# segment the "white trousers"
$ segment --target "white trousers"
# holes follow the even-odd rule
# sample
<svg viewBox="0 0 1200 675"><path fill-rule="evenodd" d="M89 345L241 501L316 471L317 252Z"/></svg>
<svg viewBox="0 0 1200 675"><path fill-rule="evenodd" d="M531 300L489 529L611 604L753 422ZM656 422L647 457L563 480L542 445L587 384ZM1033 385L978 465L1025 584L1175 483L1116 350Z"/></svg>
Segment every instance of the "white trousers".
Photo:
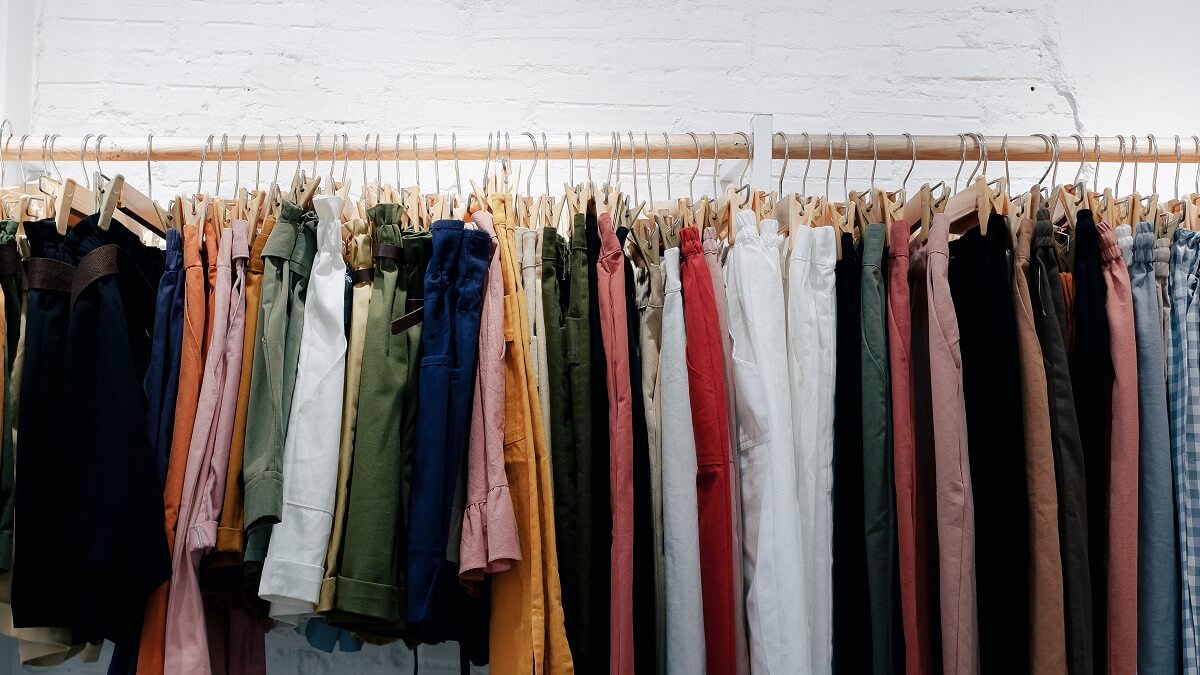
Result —
<svg viewBox="0 0 1200 675"><path fill-rule="evenodd" d="M742 212L737 215L735 243L730 250L726 269L730 330L733 344L734 380L744 528L743 550L746 612L751 663L753 673L809 673L811 662L804 560L800 535L801 521L791 416L791 397L787 361L785 309L780 252L783 239L775 231L774 221L765 222L760 236L753 212Z"/></svg>
<svg viewBox="0 0 1200 675"><path fill-rule="evenodd" d="M696 484L697 462L691 415L686 352L686 336L680 273L680 249L672 248L665 251L664 266L665 277L661 356L659 370L661 393L663 516L666 603L666 670L671 675L691 675L705 672L705 639L703 619L699 544L699 522Z"/></svg>
<svg viewBox="0 0 1200 675"><path fill-rule="evenodd" d="M835 296L836 239L833 227L810 228L800 226L792 236L788 275L787 338L789 374L791 383L793 432L804 562L805 610L807 614L811 673L826 673L832 670L832 546L833 415L836 350L836 307Z"/></svg>
<svg viewBox="0 0 1200 675"><path fill-rule="evenodd" d="M260 597L271 602L270 616L294 624L300 617L312 613L319 596L334 509L340 437L340 424L347 344L344 331L345 266L341 252L340 226L341 197L317 197L313 203L318 216L317 249L310 274L289 428L285 438L282 470L284 499L281 522L273 527L259 587Z"/></svg>

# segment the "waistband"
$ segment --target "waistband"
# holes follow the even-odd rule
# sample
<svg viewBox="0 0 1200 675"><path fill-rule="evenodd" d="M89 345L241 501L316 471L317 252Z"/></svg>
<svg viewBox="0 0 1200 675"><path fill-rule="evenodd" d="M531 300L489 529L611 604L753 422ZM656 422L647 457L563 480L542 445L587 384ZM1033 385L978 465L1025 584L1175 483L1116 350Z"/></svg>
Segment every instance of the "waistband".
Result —
<svg viewBox="0 0 1200 675"><path fill-rule="evenodd" d="M886 241L886 225L879 223L872 223L867 225L862 237L863 241L863 265L877 267L881 266L887 248ZM977 233L979 230L971 230Z"/></svg>
<svg viewBox="0 0 1200 675"><path fill-rule="evenodd" d="M99 279L117 274L117 265L120 249L118 244L106 244L95 249L83 257L78 266L47 258L32 258L25 262L27 288L31 290L49 290L69 293L72 310L78 297L86 288Z"/></svg>

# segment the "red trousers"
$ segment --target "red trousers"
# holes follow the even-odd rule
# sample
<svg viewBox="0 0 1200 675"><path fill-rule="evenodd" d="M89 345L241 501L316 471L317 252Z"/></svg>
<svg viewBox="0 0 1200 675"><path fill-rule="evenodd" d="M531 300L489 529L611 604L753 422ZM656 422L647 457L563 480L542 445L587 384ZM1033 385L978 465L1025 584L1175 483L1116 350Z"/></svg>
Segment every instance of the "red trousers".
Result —
<svg viewBox="0 0 1200 675"><path fill-rule="evenodd" d="M742 600L734 597L731 489L728 458L730 438L722 343L712 278L707 266L698 231L690 227L681 229L681 277L687 340L686 354L690 399L697 457L696 485L699 520L699 544L707 669L710 674L736 672L735 603Z"/></svg>

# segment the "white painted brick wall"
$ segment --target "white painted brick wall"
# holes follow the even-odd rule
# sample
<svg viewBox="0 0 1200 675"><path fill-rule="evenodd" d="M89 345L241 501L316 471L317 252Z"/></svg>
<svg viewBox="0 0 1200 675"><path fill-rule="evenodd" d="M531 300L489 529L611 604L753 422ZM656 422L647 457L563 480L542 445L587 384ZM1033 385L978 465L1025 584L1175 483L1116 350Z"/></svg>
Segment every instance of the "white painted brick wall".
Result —
<svg viewBox="0 0 1200 675"><path fill-rule="evenodd" d="M1167 19L1125 32L1129 4L1112 0L933 0L836 2L832 0L648 1L577 3L570 0L336 1L328 0L0 0L2 18L30 25L8 25L3 65L4 114L18 121L17 132L138 136L282 133L346 132L359 145L367 132L427 134L438 130L448 160L449 131L471 135L509 129L514 144L527 143L519 131L620 130L723 132L748 129L753 112L775 113L775 129L798 132L953 133L967 130L999 134L1069 133L1186 135L1199 132L1200 88L1194 86L1192 45L1169 29L1200 21L1200 2L1139 3L1140 20ZM272 672L385 672L407 664L402 648L329 658L308 650L296 636L280 633L271 636ZM162 198L182 186L195 188L196 164L154 165L155 196ZM953 177L957 163L922 162L909 183ZM894 186L908 169L907 162L881 162L877 180ZM686 192L692 162L676 160L671 179L675 195ZM593 136L592 172L605 175L607 141ZM105 165L144 187L145 164ZM787 189L800 187L803 148L794 148ZM1045 167L1013 164L1011 173L1021 186ZM851 185L862 185L871 172L869 161L849 166ZM807 190L823 191L826 165L813 164ZM665 195L665 161L653 162L655 195ZM704 162L695 183L697 192L710 189L711 162ZM550 184L562 185L567 165L555 162ZM222 191L232 193L234 166L225 164ZM452 669L453 652L430 652L430 658ZM841 163L834 163L830 192L841 192ZM481 162L462 162L464 179L481 173ZM1169 190L1174 168L1164 165L1159 190ZM453 166L446 160L440 168L444 187L453 181ZM577 134L576 176L584 171L581 134ZM427 160L422 167L423 182L432 187L433 168ZM411 162L400 167L402 183L414 180ZM23 30L32 32L31 47L10 36ZM242 165L242 182L253 180L253 161ZM992 150L992 176L1001 171L999 149ZM101 672L78 665L46 672ZM1106 164L1100 178L1111 182L1117 169ZM393 180L395 164L383 163L384 179ZM62 162L63 172L79 174L78 163ZM14 9L33 4L32 20ZM206 189L211 190L216 168L209 165ZM0 663L16 662L8 645ZM354 164L349 175L361 182L361 168Z"/></svg>

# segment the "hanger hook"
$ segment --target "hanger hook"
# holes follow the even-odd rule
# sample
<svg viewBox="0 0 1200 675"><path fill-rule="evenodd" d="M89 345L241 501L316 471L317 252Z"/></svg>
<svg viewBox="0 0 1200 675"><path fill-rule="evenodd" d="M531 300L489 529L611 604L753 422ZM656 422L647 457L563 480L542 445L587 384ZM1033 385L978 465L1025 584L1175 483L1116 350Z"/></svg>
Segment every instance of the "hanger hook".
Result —
<svg viewBox="0 0 1200 675"><path fill-rule="evenodd" d="M221 180L224 156L227 146L228 134L223 133L221 139L221 145L218 155L216 189L215 196L219 196L221 185Z"/></svg>
<svg viewBox="0 0 1200 675"><path fill-rule="evenodd" d="M272 181L272 187L278 187L278 176L281 164L282 156L282 138L281 134L277 134L276 159L276 163Z"/></svg>
<svg viewBox="0 0 1200 675"><path fill-rule="evenodd" d="M1083 142L1083 138L1081 134L1075 133L1077 134L1071 134L1071 138L1075 138L1080 158L1080 163L1073 181L1073 184L1078 185L1086 162L1086 153Z"/></svg>
<svg viewBox="0 0 1200 675"><path fill-rule="evenodd" d="M1052 149L1053 155L1053 168L1051 178L1051 187L1057 186L1057 173L1060 163L1060 149L1059 140L1057 134L1051 134Z"/></svg>
<svg viewBox="0 0 1200 675"><path fill-rule="evenodd" d="M295 175L302 175L303 147L303 138L301 134L297 133L295 135L297 139L297 165L295 171Z"/></svg>
<svg viewBox="0 0 1200 675"><path fill-rule="evenodd" d="M1002 151L1004 159L1005 171L1005 179L1007 184L1011 186L1010 167L1009 163L1008 140L1008 135L1006 132L1003 137L1002 146Z"/></svg>
<svg viewBox="0 0 1200 675"><path fill-rule="evenodd" d="M42 167L41 176L49 176L49 170L46 157L47 151L47 147L49 140L50 134L43 134L43 138L41 146L41 154L40 152ZM40 176L39 178L39 184L40 182Z"/></svg>
<svg viewBox="0 0 1200 675"><path fill-rule="evenodd" d="M965 135L970 137L972 141L976 146L977 154L977 161L968 177L967 186L969 187L974 179L982 164L983 160L983 146L981 140L982 136L974 132L970 132Z"/></svg>
<svg viewBox="0 0 1200 675"><path fill-rule="evenodd" d="M368 180L367 171L368 151L370 140L372 135L369 131L364 138L363 151L362 155L361 168L363 178L362 187L365 190Z"/></svg>
<svg viewBox="0 0 1200 675"><path fill-rule="evenodd" d="M574 178L574 167L573 144L572 132L567 131L568 153L569 185L574 186L575 185Z"/></svg>
<svg viewBox="0 0 1200 675"><path fill-rule="evenodd" d="M1132 192L1137 193L1137 181L1139 165L1139 156L1137 150L1137 135L1131 135L1131 149L1133 164L1133 171Z"/></svg>
<svg viewBox="0 0 1200 675"><path fill-rule="evenodd" d="M438 135L435 131L433 134L433 148L432 148L434 156L433 160L435 172L435 193L441 194L440 185L440 168L438 142L437 144Z"/></svg>
<svg viewBox="0 0 1200 675"><path fill-rule="evenodd" d="M1196 166L1195 183L1195 192L1200 194L1200 162L1197 162ZM1194 135L1192 137L1194 142L1196 154L1200 157L1200 136Z"/></svg>
<svg viewBox="0 0 1200 675"><path fill-rule="evenodd" d="M1160 155L1157 140L1154 134L1147 134L1147 141L1151 148L1154 155L1154 162L1152 174L1152 194L1157 194L1157 178L1160 160Z"/></svg>
<svg viewBox="0 0 1200 675"><path fill-rule="evenodd" d="M201 155L198 176L196 194L202 194L203 178L203 172L208 150L209 150L214 139L215 135L210 134L203 145ZM195 195L193 195L192 202L193 208L196 203ZM99 159L99 155L97 151L97 163ZM99 139L97 142L97 148L99 148Z"/></svg>
<svg viewBox="0 0 1200 675"><path fill-rule="evenodd" d="M825 201L828 202L829 198L829 189L833 158L833 137L831 133L827 132L827 158L828 156L827 171L825 181Z"/></svg>
<svg viewBox="0 0 1200 675"><path fill-rule="evenodd" d="M533 150L533 162L527 175L526 190L526 195L531 197L531 181L532 177L535 172L538 162L538 145L534 135L530 132L526 131L521 133L530 139Z"/></svg>
<svg viewBox="0 0 1200 675"><path fill-rule="evenodd" d="M342 134L342 185L347 185L347 180L346 176L350 170L350 134L343 131Z"/></svg>
<svg viewBox="0 0 1200 675"><path fill-rule="evenodd" d="M632 131L627 131L629 141L631 156L632 175L633 187L633 200L636 205L639 201L638 194L638 190L636 152L636 145Z"/></svg>
<svg viewBox="0 0 1200 675"><path fill-rule="evenodd" d="M101 133L96 136L96 139L94 149L94 158L96 166L96 171L102 175L104 175L101 165L100 158L100 153L102 141L108 134Z"/></svg>
<svg viewBox="0 0 1200 675"><path fill-rule="evenodd" d="M876 176L878 157L878 153L876 137L872 132L868 132L867 135L872 152L872 165L870 183L872 192L874 192L876 187Z"/></svg>
<svg viewBox="0 0 1200 675"><path fill-rule="evenodd" d="M588 180L589 184L593 182L590 160L590 132L585 132L585 161L587 172Z"/></svg>
<svg viewBox="0 0 1200 675"><path fill-rule="evenodd" d="M545 195L549 196L551 192L549 177L549 155L547 137L546 132L541 132L543 161L543 169L545 189Z"/></svg>
<svg viewBox="0 0 1200 675"><path fill-rule="evenodd" d="M718 188L718 165L719 161L718 156L718 143L717 136L714 131L710 131L713 143L713 170L712 174L713 192L713 198L717 198Z"/></svg>
<svg viewBox="0 0 1200 675"><path fill-rule="evenodd" d="M490 168L490 164L492 155L492 149L493 133L489 132L487 144L487 150L485 154L485 161L482 181L483 181L484 190L486 190Z"/></svg>
<svg viewBox="0 0 1200 675"><path fill-rule="evenodd" d="M849 147L848 137L847 133L843 132L842 135L842 142L844 153L843 176L843 189L845 197L849 198L848 181Z"/></svg>
<svg viewBox="0 0 1200 675"><path fill-rule="evenodd" d="M21 137L18 148L17 161L18 167L21 172L21 181L24 182L23 153L26 142L30 135L28 132ZM1200 145L1198 145L1198 149L1200 149Z"/></svg>
<svg viewBox="0 0 1200 675"><path fill-rule="evenodd" d="M244 150L245 144L248 134L243 134L239 141L239 146L236 154L235 173L235 197L240 193L240 165L242 161L242 154ZM314 174L315 172L315 163L314 165Z"/></svg>
<svg viewBox="0 0 1200 675"><path fill-rule="evenodd" d="M671 147L668 133L664 131L662 133L666 150L666 184L667 198L668 202L672 201L671 186Z"/></svg>
<svg viewBox="0 0 1200 675"><path fill-rule="evenodd" d="M977 136L980 146L979 148L982 154L982 162L981 175L986 179L988 169L989 157L989 148L986 136L981 131Z"/></svg>
<svg viewBox="0 0 1200 675"><path fill-rule="evenodd" d="M960 188L958 188L962 170L965 163L967 151L966 150L966 134L962 133L957 134L959 140L960 160L956 174L954 188L954 193L957 194Z"/></svg>
<svg viewBox="0 0 1200 675"><path fill-rule="evenodd" d="M48 155L52 166L53 166L57 179L61 181L62 179L62 175L54 156L54 149L58 138L62 136L59 134L52 134L49 138L49 151Z"/></svg>
<svg viewBox="0 0 1200 675"><path fill-rule="evenodd" d="M375 132L375 138L374 149L376 169L376 182L377 186L382 187L381 156L379 148L380 138L379 132Z"/></svg>
<svg viewBox="0 0 1200 675"><path fill-rule="evenodd" d="M813 156L812 153L812 140L810 134L807 132L802 132L802 136L805 138L807 149L807 156L805 168L802 180L802 184L801 197L806 197L807 180L811 166Z"/></svg>
<svg viewBox="0 0 1200 675"><path fill-rule="evenodd" d="M610 149L608 161L607 174L605 184L606 190L612 183L612 179L614 156L617 151L616 147L615 132L610 131ZM618 181L619 179L619 165L618 167Z"/></svg>
<svg viewBox="0 0 1200 675"><path fill-rule="evenodd" d="M79 158L83 179L88 190L91 190L91 181L86 168L85 159L86 151L89 146L89 141L94 135L89 133L82 138L80 146L80 154ZM0 181L0 185L2 185L2 181Z"/></svg>
<svg viewBox="0 0 1200 675"><path fill-rule="evenodd" d="M648 134L644 130L643 135L643 141L645 153L646 167L646 176L648 192L649 205L652 211L654 207L653 190L651 177L650 156L650 149L648 139ZM668 179L668 186L669 184L669 177Z"/></svg>
<svg viewBox="0 0 1200 675"><path fill-rule="evenodd" d="M906 138L911 152L911 159L909 168L902 182L902 186L901 190L906 199L907 196L907 183L914 169L917 158L917 149L915 139L911 133L905 132L902 135Z"/></svg>
<svg viewBox="0 0 1200 675"><path fill-rule="evenodd" d="M455 193L461 196L462 192L460 173L459 155L457 149L456 132L452 132L452 152L455 177Z"/></svg>
<svg viewBox="0 0 1200 675"><path fill-rule="evenodd" d="M701 150L697 135L693 132L689 131L687 133L693 141L695 147L696 161L693 171L689 179L689 201L695 202L693 184L701 165Z"/></svg>
<svg viewBox="0 0 1200 675"><path fill-rule="evenodd" d="M314 153L311 168L311 173L315 178L318 174L318 168L319 154L321 147L321 132L318 130L315 135L314 140Z"/></svg>
<svg viewBox="0 0 1200 675"><path fill-rule="evenodd" d="M1126 143L1124 135L1118 135L1120 154L1120 162L1119 169L1114 186L1114 193L1119 194L1120 181L1125 167L1126 159Z"/></svg>
<svg viewBox="0 0 1200 675"><path fill-rule="evenodd" d="M415 182L417 187L420 188L419 165L419 152L417 142L417 136L414 132L411 137L411 141L414 157Z"/></svg>
<svg viewBox="0 0 1200 675"><path fill-rule="evenodd" d="M749 136L745 132L739 131L736 134L742 137L745 142L747 149L747 158L742 172L739 177L738 183L739 187L746 185L745 181L745 177L749 169L753 152L753 144Z"/></svg>
<svg viewBox="0 0 1200 675"><path fill-rule="evenodd" d="M153 194L152 171L151 165L153 148L152 150L152 142L153 134L149 133L147 137L146 148L147 189L147 197L153 202Z"/></svg>
<svg viewBox="0 0 1200 675"><path fill-rule="evenodd" d="M1092 192L1098 192L1098 185L1099 171L1101 167L1100 161L1101 157L1100 142L1100 138L1098 134L1094 136L1095 167L1095 170L1093 178L1093 188Z"/></svg>
<svg viewBox="0 0 1200 675"><path fill-rule="evenodd" d="M1181 162L1182 158L1181 151L1181 141L1180 137L1177 133L1174 137L1174 144L1176 163L1176 167L1174 183L1174 197L1177 201L1179 198L1179 180L1181 169Z"/></svg>
<svg viewBox="0 0 1200 675"><path fill-rule="evenodd" d="M1031 134L1035 137L1041 138L1046 146L1047 151L1051 153L1051 164L1047 166L1046 170L1034 185L1041 186L1049 175L1053 167L1053 148L1048 135L1038 133L1036 134Z"/></svg>
<svg viewBox="0 0 1200 675"><path fill-rule="evenodd" d="M336 191L336 185L334 181L334 174L337 161L338 140L339 136L334 132L331 145L330 162L327 178L327 193L332 193ZM342 152L346 152L345 147Z"/></svg>
<svg viewBox="0 0 1200 675"><path fill-rule="evenodd" d="M259 142L256 153L255 189L256 193L259 189L260 183L260 173L262 152L265 146L265 134L260 134Z"/></svg>
<svg viewBox="0 0 1200 675"><path fill-rule="evenodd" d="M787 134L780 132L776 132L773 136L778 136L783 139L784 147L784 156L779 179L779 195L783 196L783 186L790 152Z"/></svg>

